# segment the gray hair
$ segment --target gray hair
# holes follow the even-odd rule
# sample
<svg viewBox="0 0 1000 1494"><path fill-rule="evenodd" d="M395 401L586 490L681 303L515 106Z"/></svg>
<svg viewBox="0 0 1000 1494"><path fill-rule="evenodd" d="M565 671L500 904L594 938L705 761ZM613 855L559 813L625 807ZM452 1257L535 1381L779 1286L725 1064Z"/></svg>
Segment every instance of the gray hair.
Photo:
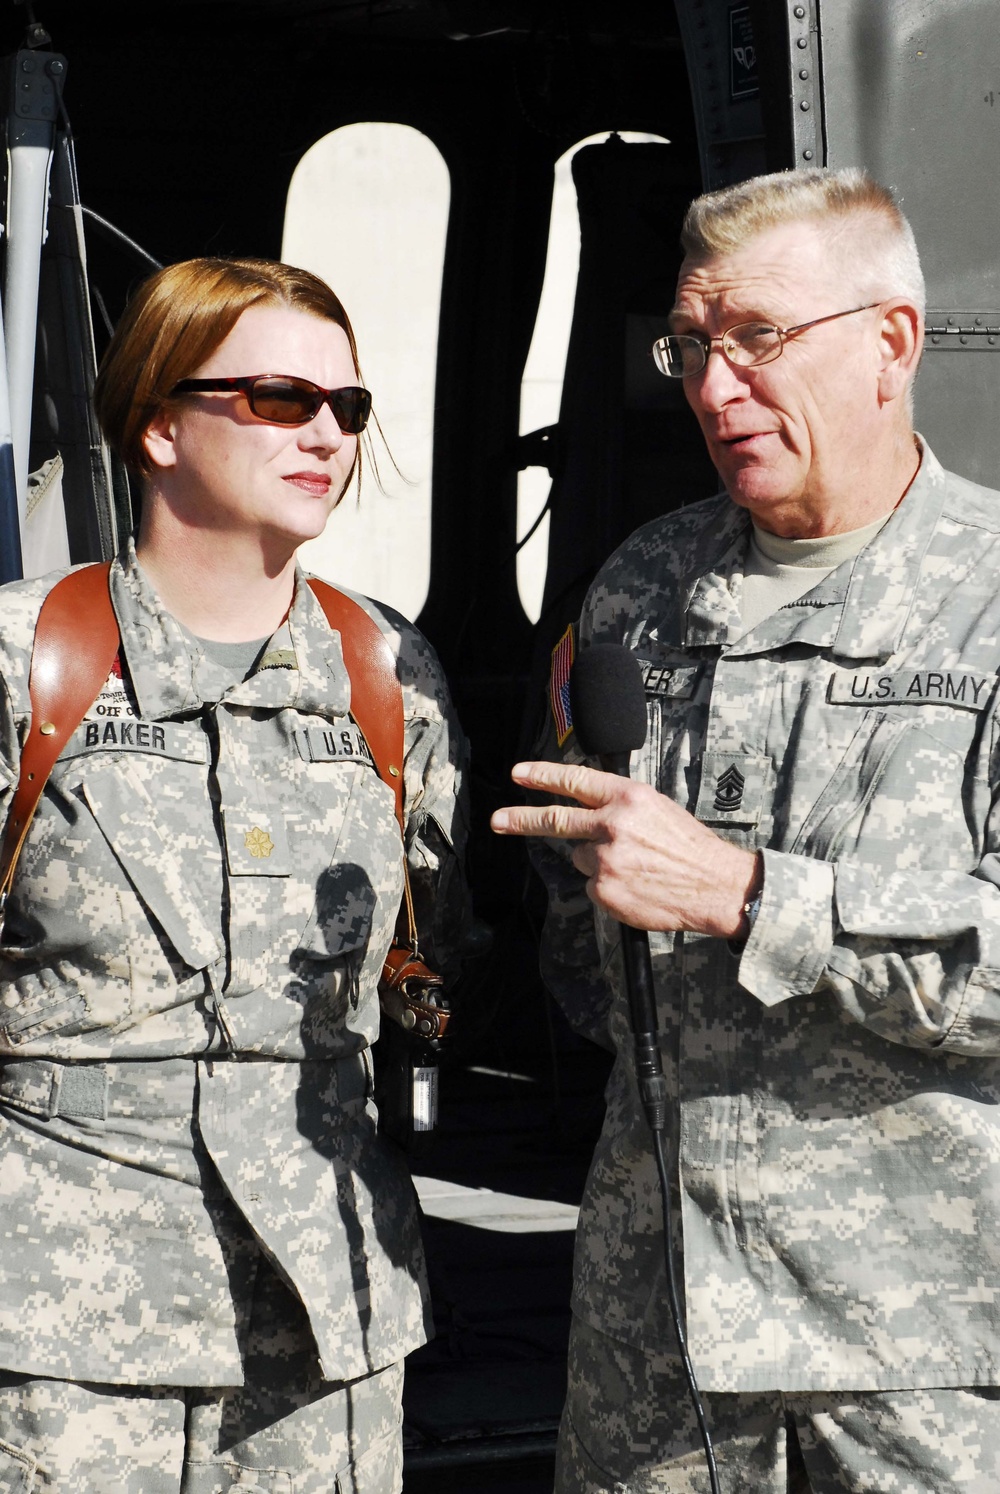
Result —
<svg viewBox="0 0 1000 1494"><path fill-rule="evenodd" d="M762 232L786 224L814 220L841 230L830 238L831 249L861 300L880 300L899 295L913 302L923 315L925 307L925 286L913 231L891 192L858 167L833 171L818 168L786 171L761 176L697 197L688 210L681 230L681 245L689 258L702 259L734 252Z"/></svg>

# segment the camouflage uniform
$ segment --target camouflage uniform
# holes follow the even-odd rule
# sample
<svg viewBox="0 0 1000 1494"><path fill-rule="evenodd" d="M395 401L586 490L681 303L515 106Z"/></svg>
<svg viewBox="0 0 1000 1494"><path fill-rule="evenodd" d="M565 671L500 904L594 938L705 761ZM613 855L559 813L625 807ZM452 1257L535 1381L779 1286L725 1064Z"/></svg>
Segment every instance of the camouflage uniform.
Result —
<svg viewBox="0 0 1000 1494"><path fill-rule="evenodd" d="M993 1386L1000 1380L1000 825L992 803L998 780L998 662L1000 658L1000 497L944 472L928 450L908 495L875 539L806 595L743 634L739 609L750 516L722 495L645 526L622 546L597 577L583 612L582 640L626 642L644 664L650 732L631 770L738 845L763 851L765 882L759 917L743 951L698 934L653 933L651 940L671 1109L689 1344L703 1391L733 1392ZM563 843L537 853L551 895L543 959L548 980L580 1028L617 1049L605 1123L586 1190L577 1244L573 1309L586 1325L651 1352L673 1344L664 1283L658 1184L633 1078L615 922L591 906Z"/></svg>
<svg viewBox="0 0 1000 1494"><path fill-rule="evenodd" d="M135 1386L233 1386L241 1384L241 1287L248 1255L262 1253L303 1302L324 1381L350 1380L390 1366L425 1338L424 1275L412 1186L400 1156L375 1135L370 1049L379 1025L377 983L401 896L402 872L393 802L348 714L351 690L337 639L300 575L290 613L248 681L234 685L165 612L129 551L112 568L110 588L123 639L119 664L57 763L22 855L4 934L0 1007L0 1366L22 1374ZM463 928L461 742L437 659L419 633L394 613L364 602L396 651L405 701L407 853L428 956L447 968ZM8 798L30 714L28 675L35 618L52 577L5 588L0 633L0 788Z"/></svg>

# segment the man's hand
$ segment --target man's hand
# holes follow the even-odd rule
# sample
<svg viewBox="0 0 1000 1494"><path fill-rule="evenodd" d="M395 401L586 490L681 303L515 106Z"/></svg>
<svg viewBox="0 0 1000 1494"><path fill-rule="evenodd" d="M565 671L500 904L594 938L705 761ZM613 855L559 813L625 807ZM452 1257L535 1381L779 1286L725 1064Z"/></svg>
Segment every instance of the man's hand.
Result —
<svg viewBox="0 0 1000 1494"><path fill-rule="evenodd" d="M742 909L759 884L758 856L729 844L668 798L646 785L581 766L533 762L517 764L511 772L515 784L576 800L577 804L508 807L495 811L490 824L497 833L579 841L571 853L574 866L588 878L587 895L621 922L646 930L691 930L722 938L735 938L745 931Z"/></svg>

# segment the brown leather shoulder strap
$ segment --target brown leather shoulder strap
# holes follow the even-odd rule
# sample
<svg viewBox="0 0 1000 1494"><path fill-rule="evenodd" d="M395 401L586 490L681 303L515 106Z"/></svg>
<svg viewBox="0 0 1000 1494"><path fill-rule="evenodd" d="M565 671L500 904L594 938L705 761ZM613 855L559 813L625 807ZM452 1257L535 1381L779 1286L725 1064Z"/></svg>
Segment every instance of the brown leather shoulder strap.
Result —
<svg viewBox="0 0 1000 1494"><path fill-rule="evenodd" d="M119 645L119 631L109 592L110 562L75 570L55 584L42 603L36 626L29 681L32 714L29 733L22 749L20 774L0 850L0 910L10 889L18 857L41 794L60 752L98 695L112 669Z"/></svg>
<svg viewBox="0 0 1000 1494"><path fill-rule="evenodd" d="M404 717L402 692L391 647L375 622L359 604L327 583L314 578L309 583L331 626L340 634L345 663L351 680L351 713L362 732L372 753L379 776L395 791L396 815L402 835L404 831L403 795Z"/></svg>
<svg viewBox="0 0 1000 1494"><path fill-rule="evenodd" d="M0 849L0 921L23 843L44 787L63 747L97 697L112 668L121 640L109 593L110 562L81 568L56 583L42 604L36 626L29 681L32 716L28 738L22 750L21 771ZM351 711L371 750L380 777L394 790L397 823L404 834L403 793L404 719L402 693L391 648L380 629L360 605L325 582L314 579L309 583L331 626L340 634L345 663L352 683Z"/></svg>

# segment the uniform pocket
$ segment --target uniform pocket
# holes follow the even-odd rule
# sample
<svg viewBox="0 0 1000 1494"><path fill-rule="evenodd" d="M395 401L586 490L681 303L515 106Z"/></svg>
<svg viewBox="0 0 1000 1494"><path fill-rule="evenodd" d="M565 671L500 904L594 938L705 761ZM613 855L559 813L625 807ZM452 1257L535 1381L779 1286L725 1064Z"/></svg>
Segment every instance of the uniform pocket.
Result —
<svg viewBox="0 0 1000 1494"><path fill-rule="evenodd" d="M13 1048L42 1036L55 1034L75 1026L79 1028L92 1025L86 1021L88 1006L82 991L72 984L79 972L66 972L71 977L69 986L62 980L58 969L49 968L5 982L0 999L0 1037Z"/></svg>
<svg viewBox="0 0 1000 1494"><path fill-rule="evenodd" d="M25 1453L0 1438L0 1494L30 1494L35 1486L36 1461Z"/></svg>
<svg viewBox="0 0 1000 1494"><path fill-rule="evenodd" d="M401 1439L397 1430L380 1439L346 1468L339 1471L336 1477L336 1494L386 1494L401 1487L402 1470Z"/></svg>
<svg viewBox="0 0 1000 1494"><path fill-rule="evenodd" d="M971 870L983 852L970 835L970 826L983 823L987 807L971 812L967 796L976 789L970 759L975 753L980 721L973 713L952 711L935 719L928 707L919 709L871 712L859 725L843 757L806 816L790 851L829 861L852 857L887 868L897 867L902 845L906 846L911 870L932 865L942 870Z"/></svg>
<svg viewBox="0 0 1000 1494"><path fill-rule="evenodd" d="M390 791L369 772L361 768L344 770L356 773L339 834L328 863L316 879L312 911L299 940L298 954L314 960L338 959L355 951L363 954L372 938L377 938L388 907L390 923L394 919L402 893L402 846L390 802Z"/></svg>
<svg viewBox="0 0 1000 1494"><path fill-rule="evenodd" d="M130 762L120 758L116 763L89 765L80 792L117 861L144 905L153 915L183 963L193 969L203 969L223 955L222 938L205 923L198 896L198 878L203 872L202 855L186 848L196 841L201 848L216 841L215 834L198 836L189 825L190 808L175 807L175 823L165 805L157 807L146 786Z"/></svg>
<svg viewBox="0 0 1000 1494"><path fill-rule="evenodd" d="M873 711L860 723L844 755L806 816L789 850L793 854L800 854L823 860L836 860L852 824L863 812L878 788L891 756L912 725L908 720Z"/></svg>

